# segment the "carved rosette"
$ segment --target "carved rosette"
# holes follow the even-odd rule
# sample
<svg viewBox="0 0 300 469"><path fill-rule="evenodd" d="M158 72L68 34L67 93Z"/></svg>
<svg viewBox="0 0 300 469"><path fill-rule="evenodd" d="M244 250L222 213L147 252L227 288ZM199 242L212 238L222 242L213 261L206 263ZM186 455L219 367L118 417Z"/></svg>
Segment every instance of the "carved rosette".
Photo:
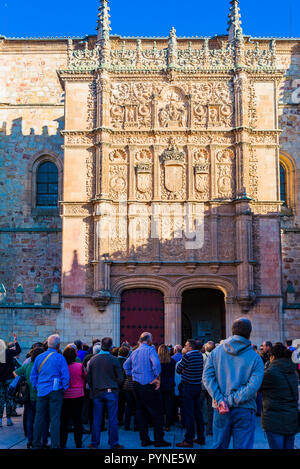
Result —
<svg viewBox="0 0 300 469"><path fill-rule="evenodd" d="M208 200L210 191L210 163L209 154L207 150L203 149L198 149L193 152L194 175L195 198L198 200Z"/></svg>
<svg viewBox="0 0 300 469"><path fill-rule="evenodd" d="M217 152L216 157L216 178L218 198L221 199L231 199L235 197L235 157L234 152L230 149L226 149Z"/></svg>
<svg viewBox="0 0 300 469"><path fill-rule="evenodd" d="M109 197L115 200L124 200L127 198L128 178L128 158L127 153L121 149L112 151L109 156Z"/></svg>
<svg viewBox="0 0 300 469"><path fill-rule="evenodd" d="M185 159L185 153L179 150L172 139L171 139L169 147L163 153L160 158L161 164L161 192L163 200L181 200L185 198L186 192L186 182Z"/></svg>

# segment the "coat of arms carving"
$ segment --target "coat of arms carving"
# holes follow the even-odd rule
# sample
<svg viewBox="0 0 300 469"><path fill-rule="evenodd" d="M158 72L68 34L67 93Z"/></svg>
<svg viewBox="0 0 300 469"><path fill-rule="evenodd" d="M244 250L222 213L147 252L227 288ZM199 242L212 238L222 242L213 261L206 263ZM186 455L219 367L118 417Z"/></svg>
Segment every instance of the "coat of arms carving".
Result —
<svg viewBox="0 0 300 469"><path fill-rule="evenodd" d="M140 164L136 166L136 182L137 188L140 192L145 193L151 190L152 184L152 169L151 164Z"/></svg>
<svg viewBox="0 0 300 469"><path fill-rule="evenodd" d="M177 192L181 190L183 186L184 172L184 160L185 156L184 152L180 151L177 146L171 138L169 147L165 150L161 156L161 161L164 165L164 179L165 187L168 191L173 192Z"/></svg>

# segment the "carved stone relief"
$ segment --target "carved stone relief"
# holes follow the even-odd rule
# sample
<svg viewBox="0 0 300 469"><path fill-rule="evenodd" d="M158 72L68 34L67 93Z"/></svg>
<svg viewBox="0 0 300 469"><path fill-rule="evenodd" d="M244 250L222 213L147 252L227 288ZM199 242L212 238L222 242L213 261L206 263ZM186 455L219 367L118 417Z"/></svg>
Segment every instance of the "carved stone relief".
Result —
<svg viewBox="0 0 300 469"><path fill-rule="evenodd" d="M146 149L143 149L136 152L134 160L135 167L136 183L136 200L151 200L152 196L152 166L152 155L150 151Z"/></svg>
<svg viewBox="0 0 300 469"><path fill-rule="evenodd" d="M207 150L203 149L198 149L193 152L194 175L195 197L198 200L209 200L210 178L210 165L209 154Z"/></svg>
<svg viewBox="0 0 300 469"><path fill-rule="evenodd" d="M127 153L123 150L115 150L110 153L109 158L110 163L109 168L109 197L115 200L122 200L127 198L128 174L128 158Z"/></svg>
<svg viewBox="0 0 300 469"><path fill-rule="evenodd" d="M217 152L216 157L216 178L218 198L221 199L232 199L235 195L235 170L234 166L235 162L235 157L234 152L230 149L226 149Z"/></svg>
<svg viewBox="0 0 300 469"><path fill-rule="evenodd" d="M235 229L235 224L234 217L226 216L220 216L218 224L218 246L219 256L221 260L235 260L235 236L236 238Z"/></svg>
<svg viewBox="0 0 300 469"><path fill-rule="evenodd" d="M194 128L201 127L208 127L233 126L233 105L234 101L233 92L233 86L231 81L217 82L219 81L206 81L208 82L192 83L191 90L191 94L194 102L193 113L194 119L192 124Z"/></svg>
<svg viewBox="0 0 300 469"><path fill-rule="evenodd" d="M150 127L151 123L151 106L152 84L151 82L135 82L131 83L119 82L113 82L111 88L111 112L110 110L111 126L114 128L127 128L134 127L138 128L145 127Z"/></svg>
<svg viewBox="0 0 300 469"><path fill-rule="evenodd" d="M171 87L162 93L162 99L159 103L158 110L158 120L160 127L167 128L187 128L187 114L188 108L186 100L181 90L175 87Z"/></svg>
<svg viewBox="0 0 300 469"><path fill-rule="evenodd" d="M163 200L180 200L185 198L186 194L186 182L185 159L185 153L179 150L173 139L170 139L169 147L163 152L160 158L161 164L161 191Z"/></svg>

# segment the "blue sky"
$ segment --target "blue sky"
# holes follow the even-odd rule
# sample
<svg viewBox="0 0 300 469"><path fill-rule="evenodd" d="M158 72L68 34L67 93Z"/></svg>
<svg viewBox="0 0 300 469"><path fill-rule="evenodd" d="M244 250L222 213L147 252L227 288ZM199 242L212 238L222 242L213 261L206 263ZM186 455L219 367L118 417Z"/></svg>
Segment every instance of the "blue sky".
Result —
<svg viewBox="0 0 300 469"><path fill-rule="evenodd" d="M212 36L226 33L229 4L229 0L215 0L211 1L191 0L110 0L112 28L112 33L124 36L167 36L172 25L176 28L178 36ZM83 36L87 34L95 34L95 29L99 0L51 0L51 3L38 0L0 0L0 34L10 37L67 36ZM300 36L300 0L241 0L240 3L244 33L254 36L270 36L283 37Z"/></svg>

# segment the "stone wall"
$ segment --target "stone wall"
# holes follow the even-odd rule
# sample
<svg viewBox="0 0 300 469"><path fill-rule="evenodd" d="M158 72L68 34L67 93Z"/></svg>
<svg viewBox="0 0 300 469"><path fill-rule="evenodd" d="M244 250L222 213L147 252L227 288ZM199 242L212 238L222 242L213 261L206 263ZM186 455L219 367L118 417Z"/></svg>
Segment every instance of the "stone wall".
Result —
<svg viewBox="0 0 300 469"><path fill-rule="evenodd" d="M63 139L60 133L64 126L64 113L63 92L56 71L66 63L66 41L10 40L2 39L0 46L0 159L1 172L0 193L0 283L3 283L7 291L7 300L12 302L17 284L22 284L25 291L24 302L33 303L33 290L38 283L43 286L46 303L54 283L60 284L61 270L61 221L58 209L35 209L35 176L33 169L38 159L45 155L50 155L58 164L59 169L63 167L63 152L61 147ZM62 180L62 170L58 173Z"/></svg>

